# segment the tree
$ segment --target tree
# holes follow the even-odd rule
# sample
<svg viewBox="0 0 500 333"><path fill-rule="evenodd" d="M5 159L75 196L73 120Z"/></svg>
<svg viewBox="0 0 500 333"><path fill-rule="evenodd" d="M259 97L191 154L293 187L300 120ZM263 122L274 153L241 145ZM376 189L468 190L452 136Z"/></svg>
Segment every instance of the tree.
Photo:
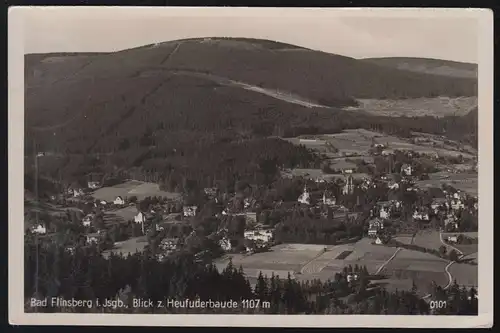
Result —
<svg viewBox="0 0 500 333"><path fill-rule="evenodd" d="M457 251L453 249L452 249L449 254L449 256L450 260L455 262L459 260L459 255Z"/></svg>
<svg viewBox="0 0 500 333"><path fill-rule="evenodd" d="M439 248L439 253L443 258L446 255L447 251L447 250L446 246L442 245Z"/></svg>
<svg viewBox="0 0 500 333"><path fill-rule="evenodd" d="M262 301L266 300L268 297L269 292L267 284L267 279L263 277L262 272L259 272L259 274L255 288L255 293L256 297Z"/></svg>

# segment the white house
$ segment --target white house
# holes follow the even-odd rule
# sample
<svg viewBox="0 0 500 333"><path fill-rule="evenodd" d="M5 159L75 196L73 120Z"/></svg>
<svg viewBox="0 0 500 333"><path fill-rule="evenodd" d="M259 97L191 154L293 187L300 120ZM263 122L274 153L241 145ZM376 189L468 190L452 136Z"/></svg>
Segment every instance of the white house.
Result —
<svg viewBox="0 0 500 333"><path fill-rule="evenodd" d="M177 248L179 241L179 239L177 238L164 238L160 243L159 247L163 250L168 252L175 251Z"/></svg>
<svg viewBox="0 0 500 333"><path fill-rule="evenodd" d="M31 229L31 230L33 233L42 234L46 234L47 231L46 228L43 224L38 224L37 226L33 226Z"/></svg>
<svg viewBox="0 0 500 333"><path fill-rule="evenodd" d="M100 203L100 204L104 206L108 204L107 203L105 200L101 200Z"/></svg>
<svg viewBox="0 0 500 333"><path fill-rule="evenodd" d="M87 234L86 237L86 242L89 244L97 244L99 241L99 233L95 233L91 234Z"/></svg>
<svg viewBox="0 0 500 333"><path fill-rule="evenodd" d="M413 217L414 220L418 220L427 221L429 220L429 216L428 214L424 212L420 212L416 210L415 210L412 217Z"/></svg>
<svg viewBox="0 0 500 333"><path fill-rule="evenodd" d="M144 213L140 212L135 216L134 217L134 222L137 223L144 223L146 221L146 217Z"/></svg>
<svg viewBox="0 0 500 333"><path fill-rule="evenodd" d="M230 251L232 248L230 240L225 237L219 241L219 244L224 251Z"/></svg>
<svg viewBox="0 0 500 333"><path fill-rule="evenodd" d="M389 209L385 207L381 207L380 211L379 212L379 217L383 219L388 219L390 215L389 213Z"/></svg>
<svg viewBox="0 0 500 333"><path fill-rule="evenodd" d="M408 176L411 176L413 171L412 167L410 166L412 165L407 164L403 164L403 166L401 168L401 172Z"/></svg>
<svg viewBox="0 0 500 333"><path fill-rule="evenodd" d="M379 231L380 230L384 229L384 224L382 220L378 218L376 218L374 219L369 221L369 226L368 235L371 237L373 237L377 235Z"/></svg>
<svg viewBox="0 0 500 333"><path fill-rule="evenodd" d="M82 221L83 226L88 227L90 226L92 222L94 217L93 214L89 214L85 216Z"/></svg>
<svg viewBox="0 0 500 333"><path fill-rule="evenodd" d="M333 195L333 197L328 197L326 194L326 190L323 195L323 204L325 205L332 206L336 205L336 199Z"/></svg>
<svg viewBox="0 0 500 333"><path fill-rule="evenodd" d="M451 202L451 208L454 210L464 209L465 206L463 202L459 199L453 199Z"/></svg>
<svg viewBox="0 0 500 333"><path fill-rule="evenodd" d="M308 191L306 186L304 186L304 190L302 194L298 197L298 201L299 203L309 205L310 203L310 195Z"/></svg>
<svg viewBox="0 0 500 333"><path fill-rule="evenodd" d="M381 237L377 237L375 243L378 245L382 245L383 243L381 239L379 238Z"/></svg>
<svg viewBox="0 0 500 333"><path fill-rule="evenodd" d="M83 189L74 189L73 192L73 196L75 197L79 197L84 195L84 193Z"/></svg>
<svg viewBox="0 0 500 333"><path fill-rule="evenodd" d="M453 243L457 243L458 239L457 236L448 236L447 239L447 241Z"/></svg>
<svg viewBox="0 0 500 333"><path fill-rule="evenodd" d="M350 282L358 280L358 275L356 274L348 274L347 277L347 282L350 283Z"/></svg>
<svg viewBox="0 0 500 333"><path fill-rule="evenodd" d="M390 183L389 181L388 188L394 190L400 189L399 188L399 184L397 182L391 181Z"/></svg>
<svg viewBox="0 0 500 333"><path fill-rule="evenodd" d="M100 188L100 183L96 181L89 181L87 184L89 189L96 189Z"/></svg>
<svg viewBox="0 0 500 333"><path fill-rule="evenodd" d="M248 231L244 231L244 238L247 239L256 241L260 241L264 243L266 243L270 242L273 236L272 230L252 230Z"/></svg>
<svg viewBox="0 0 500 333"><path fill-rule="evenodd" d="M125 203L124 199L120 196L117 196L113 202L116 205L124 205Z"/></svg>
<svg viewBox="0 0 500 333"><path fill-rule="evenodd" d="M378 231L378 229L374 228L370 228L368 231L368 235L371 237L375 237L377 235Z"/></svg>
<svg viewBox="0 0 500 333"><path fill-rule="evenodd" d="M440 207L444 205L444 206L448 208L448 203L446 199L444 198L435 198L431 204L431 208L433 209L434 213L436 213L438 212Z"/></svg>
<svg viewBox="0 0 500 333"><path fill-rule="evenodd" d="M186 217L192 217L196 216L197 211L198 207L196 206L184 206L183 209L183 216Z"/></svg>

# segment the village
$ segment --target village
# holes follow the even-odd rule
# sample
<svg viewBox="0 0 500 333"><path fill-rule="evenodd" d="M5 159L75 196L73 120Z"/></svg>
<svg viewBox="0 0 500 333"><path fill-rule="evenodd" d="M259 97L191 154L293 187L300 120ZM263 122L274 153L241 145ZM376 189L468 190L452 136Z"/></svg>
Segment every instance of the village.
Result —
<svg viewBox="0 0 500 333"><path fill-rule="evenodd" d="M74 238L82 246L96 246L103 255L117 254L125 256L147 250L161 261L180 251L192 251L197 261L214 262L221 270L230 261L242 266L251 282L262 272L284 276L291 273L294 279L313 279L328 280L343 267L356 263L368 265L371 274L384 274L391 284L400 270L391 268L391 263L399 262L397 252L403 249L410 254L417 252L432 253L440 260L452 258L456 261L468 255L459 249L462 244L477 245L477 233L469 238L470 231L477 231L478 202L476 196L446 184L439 187L421 185L430 176L412 159L419 153L409 152L385 152L383 145L373 144L372 155L384 157L389 162L388 172L357 173L357 163L341 162L322 176L306 174L290 176L285 175L282 181L291 181L294 187L302 186L302 190L295 200L274 200L265 202L251 188L237 193L223 193L216 187L202 189L195 201L186 196L159 191L155 184L132 180L108 187L97 181L87 181L87 188L75 187L66 188L63 194L50 196L49 204L65 212L72 211L79 226L75 232L82 234ZM55 234L57 227L37 223L30 228L31 233L45 237ZM399 163L396 171L393 161L394 154L403 154L407 163ZM466 277L466 284L477 288L477 282ZM436 263L442 270L442 275L450 274L441 263ZM67 243L67 251L74 251L76 244ZM301 261L292 256L292 252L307 259ZM405 262L419 261L410 257ZM398 277L396 286L402 286ZM290 247L299 247L290 252Z"/></svg>

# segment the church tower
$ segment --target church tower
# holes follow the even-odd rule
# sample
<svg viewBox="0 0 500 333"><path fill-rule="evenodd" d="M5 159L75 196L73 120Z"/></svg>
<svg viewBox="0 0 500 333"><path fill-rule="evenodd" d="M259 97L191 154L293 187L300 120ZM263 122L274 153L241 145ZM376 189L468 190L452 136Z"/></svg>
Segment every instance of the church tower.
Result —
<svg viewBox="0 0 500 333"><path fill-rule="evenodd" d="M343 194L345 195L352 194L354 191L353 179L352 176L349 176L347 179L347 181L343 189Z"/></svg>

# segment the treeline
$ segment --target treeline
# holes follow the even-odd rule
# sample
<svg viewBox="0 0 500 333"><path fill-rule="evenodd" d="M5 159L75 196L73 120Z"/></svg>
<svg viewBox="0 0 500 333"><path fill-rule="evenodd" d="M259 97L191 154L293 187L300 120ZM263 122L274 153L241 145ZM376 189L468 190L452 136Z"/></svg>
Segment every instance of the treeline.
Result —
<svg viewBox="0 0 500 333"><path fill-rule="evenodd" d="M356 223L348 218L341 218L333 220L325 218L315 219L304 216L298 216L295 213L294 216L287 218L282 222L276 225L274 236L277 242L290 243L324 244L331 245L335 245L342 241L349 239L362 237L364 229L362 224Z"/></svg>
<svg viewBox="0 0 500 333"><path fill-rule="evenodd" d="M24 289L27 301L31 297L43 298L48 297L61 297L66 299L93 300L93 305L89 308L65 308L49 307L34 309L27 302L26 311L60 312L167 313L270 313L293 314L429 314L428 304L418 297L415 290L409 291L389 292L381 288L373 288L365 267L347 267L341 272L335 274L330 281L322 282L317 280L302 282L298 282L290 277L259 276L253 289L240 266L239 270L230 263L221 272L213 265L196 262L191 254L184 252L176 254L159 263L148 251L124 257L111 254L106 260L99 254L96 248L85 248L77 247L74 252L69 252L55 243L41 243L38 254L38 274L37 269L36 245L31 241L25 243L25 282ZM195 299L218 301L225 301L247 299L259 299L264 306L259 309L229 309L219 310L156 308L133 308L131 303L133 298L152 300L155 304L168 298L180 300ZM459 298L450 314L473 314L475 297L470 300ZM99 308L95 302L96 298L103 304L104 299L120 299L128 308ZM356 274L359 278L353 282L348 282L347 278L348 274ZM448 297L448 292L435 287L441 297ZM475 309L477 315L477 303Z"/></svg>

